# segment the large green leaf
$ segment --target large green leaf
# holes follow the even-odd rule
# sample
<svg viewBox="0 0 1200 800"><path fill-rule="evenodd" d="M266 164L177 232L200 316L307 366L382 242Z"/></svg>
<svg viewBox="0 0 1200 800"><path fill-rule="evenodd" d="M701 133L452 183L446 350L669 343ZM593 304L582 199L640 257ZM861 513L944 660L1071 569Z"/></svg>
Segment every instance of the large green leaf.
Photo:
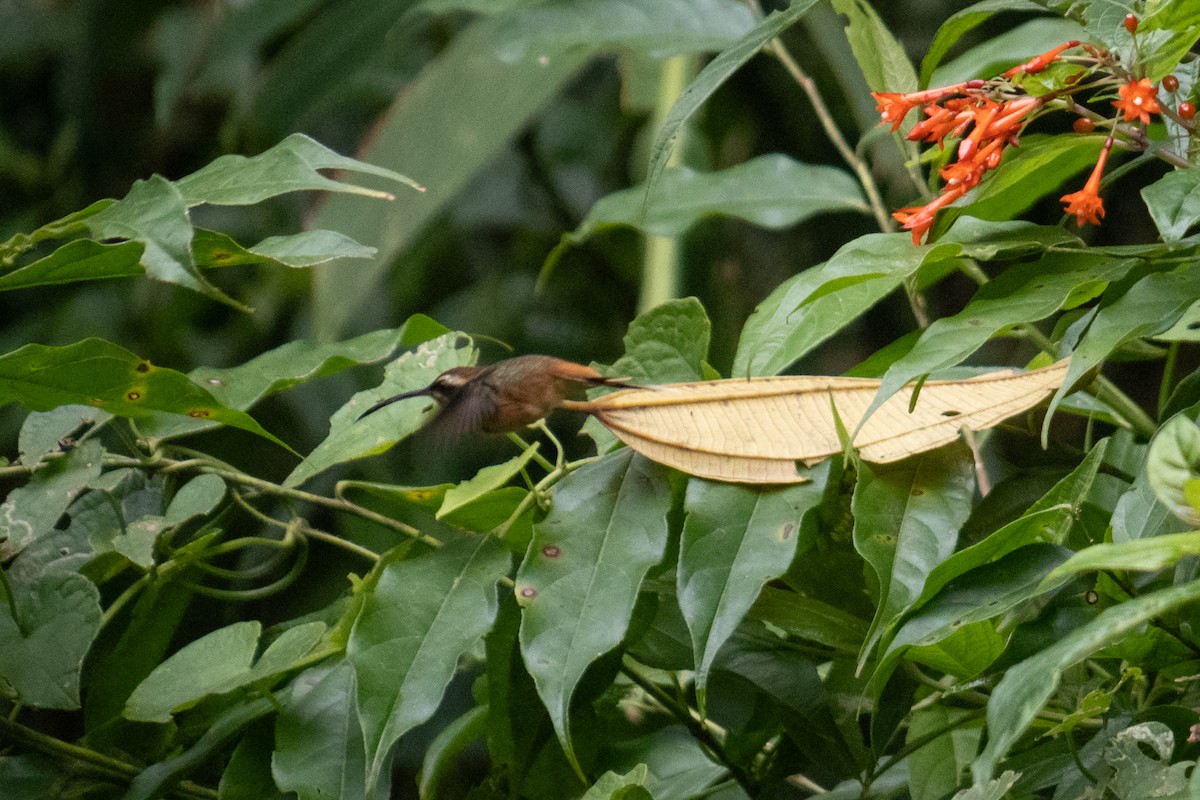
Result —
<svg viewBox="0 0 1200 800"><path fill-rule="evenodd" d="M708 676L719 650L746 616L765 584L785 573L798 547L803 516L821 501L829 471L828 462L814 470L812 482L775 490L759 490L695 479L689 481L685 503L686 519L682 536L678 568L678 601L691 634L694 656L696 692L702 714L705 708Z"/></svg>
<svg viewBox="0 0 1200 800"><path fill-rule="evenodd" d="M464 31L407 86L383 115L360 157L417 175L429 189L424 195L405 191L390 203L372 203L341 195L330 197L312 221L313 226L341 231L357 241L379 248L375 260L366 265L338 262L317 268L314 274L314 337L323 342L339 338L346 326L353 324L383 275L423 229L530 120L588 58L585 51L571 51L543 61L530 57L508 65L495 56L495 48L504 44L497 18L484 19ZM366 6L343 23L354 28L384 7L376 0L361 0L353 6ZM313 52L326 52L326 41L295 59L297 69L309 70ZM292 91L295 101L309 96L310 88L306 84ZM328 32L342 46L341 25L331 24ZM366 35L382 36L379 22ZM290 113L286 104L280 105L280 113ZM340 11L345 4L337 4L329 12Z"/></svg>
<svg viewBox="0 0 1200 800"><path fill-rule="evenodd" d="M915 646L927 646L939 643L970 624L997 617L1023 602L1052 590L1063 583L1061 578L1055 584L1045 580L1048 574L1069 557L1069 551L1060 545L1040 542L1027 545L960 575L946 584L927 602L907 616L897 629L880 661L875 678L881 691L883 679L889 675L905 649Z"/></svg>
<svg viewBox="0 0 1200 800"><path fill-rule="evenodd" d="M80 702L80 677L84 659L101 626L100 593L93 583L77 573L47 573L27 585L8 580L11 603L0 603L0 691L12 692L22 704L51 709L78 709Z"/></svg>
<svg viewBox="0 0 1200 800"><path fill-rule="evenodd" d="M625 353L605 371L608 375L628 378L634 383L650 384L697 381L713 378L715 374L706 363L711 335L711 323L702 304L694 296L664 303L641 314L631 322L624 337ZM589 418L581 430L595 440L598 452L606 452L618 444L617 438L594 418Z"/></svg>
<svg viewBox="0 0 1200 800"><path fill-rule="evenodd" d="M1178 242L1200 218L1200 177L1195 169L1172 171L1141 190L1141 194L1163 240L1167 242Z"/></svg>
<svg viewBox="0 0 1200 800"><path fill-rule="evenodd" d="M960 528L968 516L975 487L973 459L966 445L959 444L922 454L898 466L860 465L852 503L855 548L875 572L879 585L875 616L860 655L860 666L883 633L920 595L929 574L955 551Z"/></svg>
<svg viewBox="0 0 1200 800"><path fill-rule="evenodd" d="M933 569L913 607L920 607L952 580L978 567L996 560L1018 549L1034 543L1062 543L1078 520L1082 506L1092 488L1102 463L1108 440L1097 443L1077 467L1028 508L1022 515L976 544L955 553Z"/></svg>
<svg viewBox="0 0 1200 800"><path fill-rule="evenodd" d="M870 88L875 91L905 92L915 90L918 84L917 75L902 46L886 28L876 11L863 0L833 0L834 11L847 16L847 37L856 59Z"/></svg>
<svg viewBox="0 0 1200 800"><path fill-rule="evenodd" d="M411 179L392 170L340 155L304 134L294 133L268 150L253 157L247 157L235 154L221 156L201 169L175 182L177 189L188 206L203 204L230 205L250 205L282 193L305 190L319 190L355 194L377 198L392 198L388 193L324 177L318 170L324 169L337 170L340 175L351 173L367 174L412 187L418 186Z"/></svg>
<svg viewBox="0 0 1200 800"><path fill-rule="evenodd" d="M1180 413L1164 424L1154 438L1148 453L1146 470L1149 483L1159 501L1176 517L1190 525L1200 525L1200 427L1185 414Z"/></svg>
<svg viewBox="0 0 1200 800"><path fill-rule="evenodd" d="M1109 282L1120 279L1134 264L1133 260L1078 253L1050 253L1038 260L1011 267L997 278L980 288L969 304L957 314L935 320L922 334L910 351L891 365L883 377L880 389L867 413L872 412L907 383L923 375L958 364L994 336L1014 325L1035 322L1045 318L1062 308L1069 308L1102 292ZM1067 387L1071 381L1069 377L1062 386Z"/></svg>
<svg viewBox="0 0 1200 800"><path fill-rule="evenodd" d="M234 301L206 280L200 273L192 253L193 230L184 197L177 186L157 174L147 179L137 181L124 198L89 217L84 222L93 237L99 240L129 240L142 245L139 263L147 275L164 282L177 284L243 310L249 310Z"/></svg>
<svg viewBox="0 0 1200 800"><path fill-rule="evenodd" d="M1079 24L1072 20L1054 17L1039 17L1020 24L1001 33L993 33L957 57L937 68L930 77L930 83L935 86L949 85L966 80L991 78L1004 71L1065 42L1086 38ZM1033 79L1035 85L1030 93L1035 94L1041 87L1035 84L1040 75ZM1028 7L1022 4L1022 11Z"/></svg>
<svg viewBox="0 0 1200 800"><path fill-rule="evenodd" d="M327 800L331 798L365 796L366 763L362 731L357 719L354 671L348 662L342 661L334 665L307 671L296 678L283 698L275 728L275 750L272 762L273 777L281 790L295 792L300 800Z"/></svg>
<svg viewBox="0 0 1200 800"><path fill-rule="evenodd" d="M963 36L995 14L1010 11L1024 11L1042 14L1046 9L1031 0L983 0L951 15L941 24L921 63L920 86L929 86L932 74L946 55Z"/></svg>
<svg viewBox="0 0 1200 800"><path fill-rule="evenodd" d="M301 268L314 266L338 258L370 258L376 251L333 231L311 230L288 236L271 237L246 249L224 234L195 227L190 244L193 263L200 269L254 265ZM147 273L141 262L144 246L138 242L103 243L88 239L79 239L63 245L45 257L0 276L0 291L81 281L140 276Z"/></svg>
<svg viewBox="0 0 1200 800"><path fill-rule="evenodd" d="M715 172L701 172L682 166L665 170L647 202L644 186L635 186L609 195L597 201L579 227L569 238L573 242L581 241L599 228L610 225L627 225L658 236L677 236L703 218L712 215L732 216L762 227L775 229L788 227L815 215L831 211L855 211L867 214L869 209L858 183L849 173L835 167L802 163L782 154L767 154L733 167Z"/></svg>
<svg viewBox="0 0 1200 800"><path fill-rule="evenodd" d="M754 24L753 16L746 6L733 0L655 0L651 2L631 2L627 0L553 0L531 7L518 9L501 17L497 51L502 60L510 62L525 59L555 57L565 51L584 48L592 52L621 48L643 51L655 57L723 49L745 34Z"/></svg>
<svg viewBox="0 0 1200 800"><path fill-rule="evenodd" d="M522 655L569 759L577 765L569 734L569 712L572 697L587 667L619 644L626 633L642 580L648 570L662 558L668 534L667 514L672 502L665 469L625 449L572 473L555 488L551 513L534 527L534 537L516 580L516 593L524 608L520 637Z"/></svg>
<svg viewBox="0 0 1200 800"><path fill-rule="evenodd" d="M428 386L438 375L450 368L469 364L475 360L475 350L469 343L463 344L461 334L451 333L420 344L415 350L406 353L387 366L383 383L374 389L357 393L331 417L329 434L285 480L285 485L296 486L336 464L381 453L417 430L427 419L425 410L436 404L429 398L414 398L411 402L397 403L361 420L360 415L376 402L392 395Z"/></svg>
<svg viewBox="0 0 1200 800"><path fill-rule="evenodd" d="M332 375L357 365L377 363L393 355L398 348L416 346L449 331L424 315L414 315L399 328L376 331L342 342L320 344L303 340L293 340L237 366L223 369L200 366L187 375L194 382L205 387L226 407L244 411L265 397L315 379ZM155 414L139 422L139 432L150 439L163 439L213 428L211 422L172 415Z"/></svg>
<svg viewBox="0 0 1200 800"><path fill-rule="evenodd" d="M1050 401L1046 425L1048 426L1051 414L1074 382L1126 343L1168 329L1200 295L1200 270L1190 263L1171 271L1151 273L1140 280L1120 297L1099 309L1071 354L1071 362L1063 382Z"/></svg>
<svg viewBox="0 0 1200 800"><path fill-rule="evenodd" d="M493 624L498 608L496 582L510 570L510 555L492 538L466 538L419 557L386 564L375 585L366 596L347 643L347 654L357 679L357 706L367 751L367 792L374 790L390 761L393 745L406 732L429 719L437 709L462 653L474 646Z"/></svg>
<svg viewBox="0 0 1200 800"><path fill-rule="evenodd" d="M1107 609L1094 619L1064 635L1048 647L1010 669L996 687L988 703L988 742L972 768L976 784L990 779L997 764L1010 750L1058 687L1064 670L1105 646L1117 642L1148 621L1200 599L1200 580L1149 593Z"/></svg>
<svg viewBox="0 0 1200 800"><path fill-rule="evenodd" d="M958 245L928 248L915 247L907 234L872 234L857 239L844 246L825 263L805 270L777 287L756 309L744 326L732 370L733 377L773 375L780 372L822 342L835 335L846 325L900 286L920 269L957 257Z"/></svg>
<svg viewBox="0 0 1200 800"><path fill-rule="evenodd" d="M667 165L675 139L687 121L737 70L773 39L795 23L815 4L817 0L794 0L786 10L774 11L743 36L739 41L723 51L704 67L683 92L667 114L652 144L646 184L647 199L652 197L659 177Z"/></svg>
<svg viewBox="0 0 1200 800"><path fill-rule="evenodd" d="M124 715L128 719L149 722L170 722L172 714L190 707L209 695L221 694L258 683L266 685L293 667L294 663L312 651L326 631L323 622L309 622L287 629L255 660L262 626L258 621L245 621L221 628L185 646L159 665L131 694L126 704Z"/></svg>
<svg viewBox="0 0 1200 800"><path fill-rule="evenodd" d="M1047 584L1063 576L1084 572L1112 570L1157 571L1174 564L1185 556L1200 554L1200 531L1191 531L1117 543L1113 542L1098 543L1079 551L1046 577Z"/></svg>
<svg viewBox="0 0 1200 800"><path fill-rule="evenodd" d="M44 411L64 404L83 404L97 407L119 416L144 417L156 410L215 422L252 432L287 448L286 444L268 432L244 412L224 406L208 391L177 371L157 366L110 342L94 337L61 347L32 344L0 356L0 405L18 401L32 410Z"/></svg>

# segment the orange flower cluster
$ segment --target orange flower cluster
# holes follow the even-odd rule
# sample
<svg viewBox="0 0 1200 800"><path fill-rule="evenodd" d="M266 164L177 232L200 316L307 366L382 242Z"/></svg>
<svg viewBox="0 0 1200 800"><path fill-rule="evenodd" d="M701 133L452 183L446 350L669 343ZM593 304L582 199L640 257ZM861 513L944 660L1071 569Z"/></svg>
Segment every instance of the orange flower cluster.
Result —
<svg viewBox="0 0 1200 800"><path fill-rule="evenodd" d="M982 179L984 173L999 166L1005 147L1018 145L1019 132L1051 95L1036 97L1023 94L1007 80L1020 74L1039 73L1059 58L1064 51L1080 45L1078 41L1068 41L1007 71L997 81L974 80L912 93L872 93L883 121L897 131L910 110L920 108L924 115L905 136L912 141L936 142L942 148L947 136L959 139L955 161L938 171L945 184L940 195L928 204L900 209L892 215L912 234L914 244L918 244L931 228L937 212L963 196ZM1097 190L1114 139L1111 133L1084 189L1062 196L1068 214L1075 216L1080 227L1087 221L1097 225L1105 212ZM1149 123L1151 114L1161 113L1156 87L1147 79L1130 80L1119 88L1119 99L1112 103L1123 113L1125 122ZM1076 127L1077 132L1094 127L1086 116L1079 118L1090 124Z"/></svg>
<svg viewBox="0 0 1200 800"><path fill-rule="evenodd" d="M912 234L914 243L918 244L931 227L937 211L955 201L977 184L985 173L999 165L1004 147L1018 144L1018 135L1029 115L1042 104L1041 99L1024 95L1000 102L990 98L983 81L971 81L948 87L905 94L873 93L885 122L892 122L894 131L911 108L922 105L926 118L917 123L906 136L909 140L935 142L942 148L946 136L962 136L957 149L957 160L939 171L946 186L937 198L924 206L900 209L893 216Z"/></svg>

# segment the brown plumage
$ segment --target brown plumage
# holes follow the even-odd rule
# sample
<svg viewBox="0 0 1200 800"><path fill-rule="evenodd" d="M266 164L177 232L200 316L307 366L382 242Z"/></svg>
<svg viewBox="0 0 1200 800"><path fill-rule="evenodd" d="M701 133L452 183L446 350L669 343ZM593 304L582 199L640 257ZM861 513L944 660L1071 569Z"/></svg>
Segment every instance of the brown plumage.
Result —
<svg viewBox="0 0 1200 800"><path fill-rule="evenodd" d="M427 387L389 397L363 412L359 419L400 400L421 396L431 396L441 408L432 424L451 437L474 432L497 433L516 431L541 419L563 404L571 394L580 393L588 386L634 387L620 379L607 378L590 366L541 355L526 355L504 360L491 365L453 368L441 374Z"/></svg>

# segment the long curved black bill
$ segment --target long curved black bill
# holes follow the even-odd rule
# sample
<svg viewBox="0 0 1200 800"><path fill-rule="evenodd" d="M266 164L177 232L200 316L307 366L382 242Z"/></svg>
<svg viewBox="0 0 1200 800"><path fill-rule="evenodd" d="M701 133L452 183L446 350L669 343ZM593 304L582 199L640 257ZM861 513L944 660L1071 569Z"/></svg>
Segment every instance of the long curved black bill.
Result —
<svg viewBox="0 0 1200 800"><path fill-rule="evenodd" d="M369 415L393 403L406 399L419 396L426 396L430 394L430 388L428 387L422 389L405 392L385 399L377 403L363 412L357 419L360 420Z"/></svg>

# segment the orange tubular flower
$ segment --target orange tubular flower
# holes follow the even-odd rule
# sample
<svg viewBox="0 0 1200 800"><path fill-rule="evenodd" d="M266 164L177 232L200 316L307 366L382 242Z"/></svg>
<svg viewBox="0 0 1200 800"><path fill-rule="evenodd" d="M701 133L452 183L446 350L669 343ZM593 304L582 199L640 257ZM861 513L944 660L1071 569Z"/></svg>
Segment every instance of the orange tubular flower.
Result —
<svg viewBox="0 0 1200 800"><path fill-rule="evenodd" d="M1014 67L1003 73L1003 77L1011 78L1021 73L1033 74L1041 71L1058 59L1059 55L1066 50L1080 45L1079 41L1071 40L1035 57L1026 63Z"/></svg>
<svg viewBox="0 0 1200 800"><path fill-rule="evenodd" d="M948 86L907 93L883 92L872 92L871 94L878 104L876 108L880 112L881 120L886 123L892 123L892 131L897 130L907 114L913 107L936 102L944 97L957 93L965 88L977 88L983 85L983 81L973 80Z"/></svg>
<svg viewBox="0 0 1200 800"><path fill-rule="evenodd" d="M1082 227L1085 223L1098 224L1105 213L1102 200L1098 194L1101 178L1113 141L1111 136L1106 142L1091 175L1082 190L1062 196L1061 201L1067 205L1066 213L1076 216L1078 226Z"/></svg>
<svg viewBox="0 0 1200 800"><path fill-rule="evenodd" d="M1144 126L1150 123L1150 114L1162 113L1157 98L1157 87L1147 78L1143 78L1139 81L1133 80L1119 88L1119 99L1112 104L1122 111L1126 123L1139 118Z"/></svg>
<svg viewBox="0 0 1200 800"><path fill-rule="evenodd" d="M964 185L951 186L939 196L925 206L903 208L893 213L893 217L902 224L903 229L911 231L914 245L919 245L923 236L927 233L932 226L936 212L964 195L967 190Z"/></svg>

